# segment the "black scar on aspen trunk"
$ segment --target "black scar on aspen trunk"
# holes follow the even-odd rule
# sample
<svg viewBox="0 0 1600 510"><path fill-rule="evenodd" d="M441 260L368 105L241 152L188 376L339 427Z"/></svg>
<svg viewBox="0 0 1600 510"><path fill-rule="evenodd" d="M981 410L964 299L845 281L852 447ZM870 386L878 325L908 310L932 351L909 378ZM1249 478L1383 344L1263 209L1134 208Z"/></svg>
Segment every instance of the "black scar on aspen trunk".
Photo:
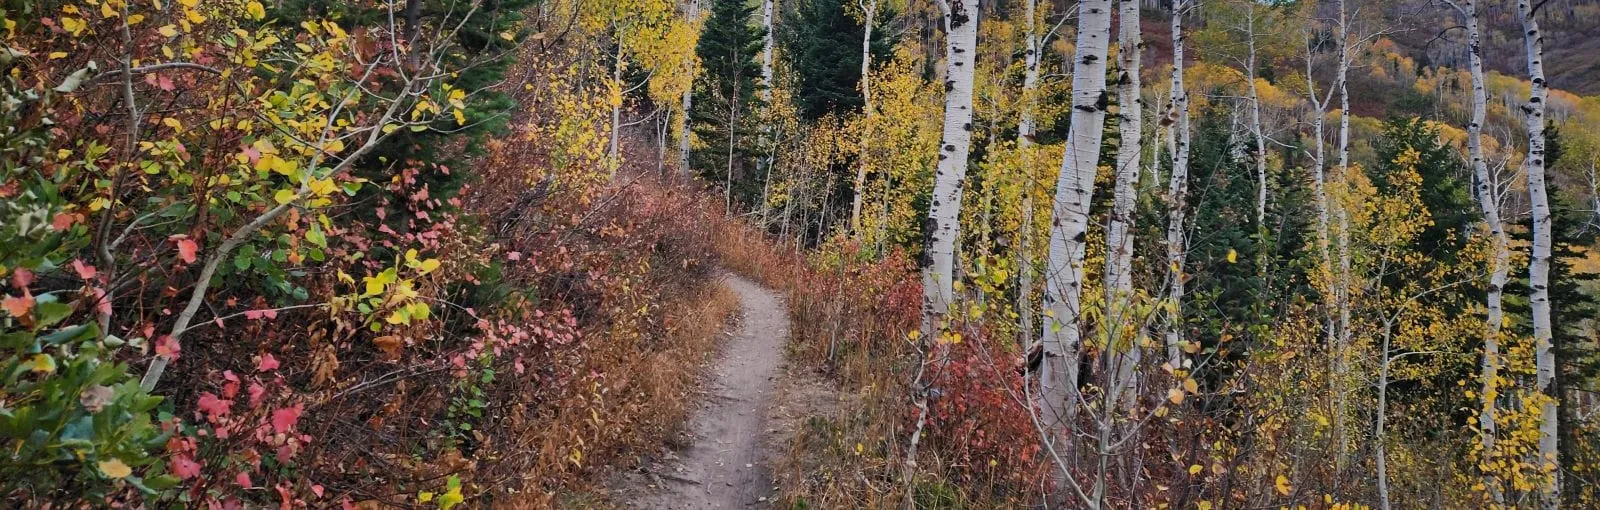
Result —
<svg viewBox="0 0 1600 510"><path fill-rule="evenodd" d="M962 127L964 131L972 131L972 127L971 123L964 123Z"/></svg>
<svg viewBox="0 0 1600 510"><path fill-rule="evenodd" d="M1100 58L1096 55L1090 54L1084 56L1083 61L1086 64L1092 64Z"/></svg>
<svg viewBox="0 0 1600 510"><path fill-rule="evenodd" d="M944 146L944 150L947 151L953 151L957 148L952 144L948 144Z"/></svg>
<svg viewBox="0 0 1600 510"><path fill-rule="evenodd" d="M1109 104L1109 96L1106 90L1102 89L1099 94L1098 98L1095 105L1095 109L1103 111L1106 110Z"/></svg>
<svg viewBox="0 0 1600 510"><path fill-rule="evenodd" d="M956 83L952 80L948 80L945 82L945 86L946 92L952 91Z"/></svg>
<svg viewBox="0 0 1600 510"><path fill-rule="evenodd" d="M954 29L965 25L970 19L966 11L965 2L957 0L952 2L950 6L951 14L950 13L951 28Z"/></svg>

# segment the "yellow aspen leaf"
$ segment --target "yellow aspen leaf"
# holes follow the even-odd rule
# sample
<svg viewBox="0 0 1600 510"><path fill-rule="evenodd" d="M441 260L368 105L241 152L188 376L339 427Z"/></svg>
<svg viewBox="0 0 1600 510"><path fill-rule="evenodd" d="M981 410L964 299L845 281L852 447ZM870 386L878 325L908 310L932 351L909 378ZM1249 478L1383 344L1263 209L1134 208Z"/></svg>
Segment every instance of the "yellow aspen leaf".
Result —
<svg viewBox="0 0 1600 510"><path fill-rule="evenodd" d="M192 9L185 9L185 16L187 21L193 24L200 24L205 22L207 18L196 10Z"/></svg>
<svg viewBox="0 0 1600 510"><path fill-rule="evenodd" d="M437 259L428 259L421 262L419 268L422 273L426 274L438 269L442 263Z"/></svg>
<svg viewBox="0 0 1600 510"><path fill-rule="evenodd" d="M336 183L331 179L313 179L308 185L309 190L317 196L325 196L337 191L338 187Z"/></svg>
<svg viewBox="0 0 1600 510"><path fill-rule="evenodd" d="M394 325L409 324L410 318L406 311L403 309L401 310L397 310L391 313L385 320L388 323Z"/></svg>
<svg viewBox="0 0 1600 510"><path fill-rule="evenodd" d="M121 14L115 10L111 7L110 2L105 2L101 4L101 15L105 18L110 18L117 17Z"/></svg>
<svg viewBox="0 0 1600 510"><path fill-rule="evenodd" d="M435 493L427 491L423 491L418 493L418 501L424 503L431 502L435 498Z"/></svg>
<svg viewBox="0 0 1600 510"><path fill-rule="evenodd" d="M500 38L507 41L512 41L515 35L508 31L499 33Z"/></svg>
<svg viewBox="0 0 1600 510"><path fill-rule="evenodd" d="M1188 471L1191 476L1200 474L1204 470L1203 466L1197 464L1189 466Z"/></svg>
<svg viewBox="0 0 1600 510"><path fill-rule="evenodd" d="M141 14L133 14L128 17L127 22L128 25L133 25L137 24L141 22L145 19L145 16Z"/></svg>
<svg viewBox="0 0 1600 510"><path fill-rule="evenodd" d="M1286 476L1279 474L1276 478L1274 486L1276 491L1281 495L1288 496L1292 491L1292 486L1289 480Z"/></svg>
<svg viewBox="0 0 1600 510"><path fill-rule="evenodd" d="M48 55L48 60L54 60L64 58L68 56L68 53L64 52L53 52Z"/></svg>
<svg viewBox="0 0 1600 510"><path fill-rule="evenodd" d="M54 360L50 355L41 353L34 355L27 364L32 372L46 374L53 373L56 369L56 364Z"/></svg>
<svg viewBox="0 0 1600 510"><path fill-rule="evenodd" d="M260 2L252 0L246 4L246 10L253 20L261 20L265 18L266 14L263 6Z"/></svg>
<svg viewBox="0 0 1600 510"><path fill-rule="evenodd" d="M1237 263L1237 258L1238 254L1235 249L1229 249L1227 256L1227 260L1230 264Z"/></svg>
<svg viewBox="0 0 1600 510"><path fill-rule="evenodd" d="M280 189L275 193L274 198L278 204L288 204L298 198L298 195L294 192L288 189Z"/></svg>
<svg viewBox="0 0 1600 510"><path fill-rule="evenodd" d="M1198 394L1198 386L1196 381L1192 378L1186 378L1182 384L1185 391L1192 394Z"/></svg>
<svg viewBox="0 0 1600 510"><path fill-rule="evenodd" d="M175 130L182 131L183 127L182 123L177 119L169 117L162 120L162 124Z"/></svg>
<svg viewBox="0 0 1600 510"><path fill-rule="evenodd" d="M452 113L458 125L464 125L466 120L462 110L458 109L453 109Z"/></svg>
<svg viewBox="0 0 1600 510"><path fill-rule="evenodd" d="M62 28L74 36L79 36L85 29L87 25L85 21L76 18L64 17L61 21Z"/></svg>
<svg viewBox="0 0 1600 510"><path fill-rule="evenodd" d="M180 0L180 3L184 6L190 8L196 7L199 4L199 0Z"/></svg>
<svg viewBox="0 0 1600 510"><path fill-rule="evenodd" d="M107 477L113 479L120 479L132 475L132 468L119 459L112 459L98 462L98 469Z"/></svg>
<svg viewBox="0 0 1600 510"><path fill-rule="evenodd" d="M1184 393L1180 389L1173 388L1168 391L1167 397L1170 402L1174 404L1181 404L1185 397Z"/></svg>

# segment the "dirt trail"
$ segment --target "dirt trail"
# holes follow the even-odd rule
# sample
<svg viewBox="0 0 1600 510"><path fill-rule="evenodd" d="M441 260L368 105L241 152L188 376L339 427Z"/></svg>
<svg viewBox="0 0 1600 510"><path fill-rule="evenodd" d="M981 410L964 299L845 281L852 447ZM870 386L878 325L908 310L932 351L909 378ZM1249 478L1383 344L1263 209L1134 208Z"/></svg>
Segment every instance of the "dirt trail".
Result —
<svg viewBox="0 0 1600 510"><path fill-rule="evenodd" d="M733 509L770 507L774 485L766 465L766 436L775 432L768 428L767 418L782 372L785 345L790 331L787 307L778 294L744 278L729 274L722 280L739 295L742 311L737 331L725 343L709 374L703 404L695 411L687 428L690 446L674 457L646 467L647 477L629 485L642 485L617 494L633 509Z"/></svg>

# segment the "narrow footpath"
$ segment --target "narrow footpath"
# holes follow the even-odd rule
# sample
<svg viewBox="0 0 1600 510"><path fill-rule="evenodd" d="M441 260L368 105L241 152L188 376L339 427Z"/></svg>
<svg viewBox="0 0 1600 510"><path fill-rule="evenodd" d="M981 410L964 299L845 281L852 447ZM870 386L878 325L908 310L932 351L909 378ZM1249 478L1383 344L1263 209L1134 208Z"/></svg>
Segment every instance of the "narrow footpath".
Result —
<svg viewBox="0 0 1600 510"><path fill-rule="evenodd" d="M737 332L727 340L709 373L702 404L693 414L688 425L690 446L680 452L678 457L646 467L651 476L647 485L623 495L629 507L643 509L738 509L770 507L774 488L763 445L768 431L767 416L781 377L785 346L790 330L787 306L777 293L736 275L725 274L722 281L739 295L742 310Z"/></svg>

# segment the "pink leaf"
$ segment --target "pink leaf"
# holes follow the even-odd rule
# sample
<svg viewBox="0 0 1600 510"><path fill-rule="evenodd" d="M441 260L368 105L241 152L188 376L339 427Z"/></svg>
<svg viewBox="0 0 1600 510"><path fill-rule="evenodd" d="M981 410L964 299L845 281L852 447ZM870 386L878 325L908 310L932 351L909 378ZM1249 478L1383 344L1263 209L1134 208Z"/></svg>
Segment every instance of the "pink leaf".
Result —
<svg viewBox="0 0 1600 510"><path fill-rule="evenodd" d="M169 335L164 335L157 339L155 346L156 353L161 356L171 359L176 359L179 355L181 351L181 347L178 341L174 339Z"/></svg>
<svg viewBox="0 0 1600 510"><path fill-rule="evenodd" d="M286 433L294 428L303 410L302 404L297 404L293 407L280 409L273 412L271 418L271 423L275 432L280 433Z"/></svg>
<svg viewBox="0 0 1600 510"><path fill-rule="evenodd" d="M522 254L519 252L513 251L507 253L507 259L513 261L518 261L522 259Z"/></svg>
<svg viewBox="0 0 1600 510"><path fill-rule="evenodd" d="M96 276L97 272L96 268L94 266L86 264L80 259L74 259L71 264L71 265L80 278L86 281L91 280Z"/></svg>
<svg viewBox="0 0 1600 510"><path fill-rule="evenodd" d="M241 472L236 475L235 481L241 486L245 488L252 488L253 484L248 473L246 472Z"/></svg>
<svg viewBox="0 0 1600 510"><path fill-rule="evenodd" d="M277 309L259 309L257 310L248 310L244 312L245 317L250 320L275 319L277 315Z"/></svg>
<svg viewBox="0 0 1600 510"><path fill-rule="evenodd" d="M76 219L74 215L69 213L59 213L52 218L51 226L53 230L62 231L70 229L75 222Z"/></svg>
<svg viewBox="0 0 1600 510"><path fill-rule="evenodd" d="M318 484L313 484L310 488L313 493L319 498L323 496L324 492L324 487Z"/></svg>
<svg viewBox="0 0 1600 510"><path fill-rule="evenodd" d="M255 407L259 405L266 390L264 387L257 383L253 383L247 388L250 398L250 403L251 407Z"/></svg>
<svg viewBox="0 0 1600 510"><path fill-rule="evenodd" d="M224 416L228 414L232 401L224 400L209 392L203 392L200 397L197 403L197 408L204 413L211 417L216 418Z"/></svg>
<svg viewBox="0 0 1600 510"><path fill-rule="evenodd" d="M261 357L257 369L258 372L265 372L277 369L281 364L269 353L264 353Z"/></svg>
<svg viewBox="0 0 1600 510"><path fill-rule="evenodd" d="M34 276L32 272L23 268L18 268L13 271L12 282L13 287L21 289L26 288L34 281Z"/></svg>
<svg viewBox="0 0 1600 510"><path fill-rule="evenodd" d="M173 459L172 468L173 473L180 477L180 479L186 479L193 478L199 475L201 471L201 466L196 462L185 455L175 455Z"/></svg>
<svg viewBox="0 0 1600 510"><path fill-rule="evenodd" d="M178 239L176 243L178 248L180 261L181 260L188 264L196 263L197 257L198 246L192 239Z"/></svg>

